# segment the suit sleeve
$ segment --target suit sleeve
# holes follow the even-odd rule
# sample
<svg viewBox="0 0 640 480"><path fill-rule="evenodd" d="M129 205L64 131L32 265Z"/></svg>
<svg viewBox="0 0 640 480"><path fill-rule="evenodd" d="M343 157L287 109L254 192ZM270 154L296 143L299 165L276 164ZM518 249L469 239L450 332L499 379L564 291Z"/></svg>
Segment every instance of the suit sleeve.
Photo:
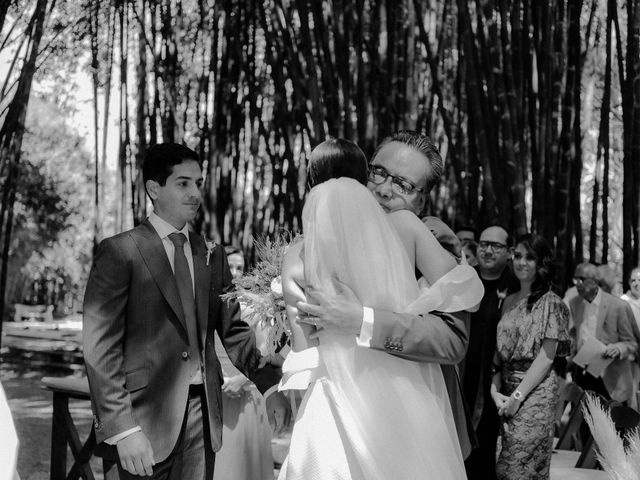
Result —
<svg viewBox="0 0 640 480"><path fill-rule="evenodd" d="M627 358L635 354L638 348L638 338L636 334L637 329L631 308L626 304L621 303L619 308L617 309L618 313L617 325L619 340L616 344L623 352L623 358Z"/></svg>
<svg viewBox="0 0 640 480"><path fill-rule="evenodd" d="M83 311L83 352L91 394L92 406L96 417L94 423L98 443L138 425L133 415L130 395L124 387L125 379L123 364L123 342L125 327L125 313L128 297L130 278L130 265L114 240L109 239L102 242L97 250L85 293Z"/></svg>
<svg viewBox="0 0 640 480"><path fill-rule="evenodd" d="M415 315L389 312L382 310L374 310L373 334L370 343L370 348L379 349L398 356L412 360L445 364L457 364L464 358L468 344L469 319L470 315L466 312L447 313L435 312L425 315Z"/></svg>
<svg viewBox="0 0 640 480"><path fill-rule="evenodd" d="M241 317L240 304L235 300L218 300L218 306L219 310L216 314L218 319L216 329L229 358L236 368L257 385L262 394L280 379L275 379L277 375L268 367L258 370L258 365L261 355L256 347L255 334L251 328ZM214 271L221 272L221 276L214 274L213 283L218 295L229 293L235 288L232 282L232 277L224 250L221 246L217 246L212 253L213 259Z"/></svg>

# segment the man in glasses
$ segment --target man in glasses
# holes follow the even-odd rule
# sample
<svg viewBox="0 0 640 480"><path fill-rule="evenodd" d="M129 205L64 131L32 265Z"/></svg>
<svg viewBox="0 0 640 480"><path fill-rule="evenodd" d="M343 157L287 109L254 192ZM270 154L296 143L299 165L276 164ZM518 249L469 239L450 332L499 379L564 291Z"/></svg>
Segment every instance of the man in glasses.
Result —
<svg viewBox="0 0 640 480"><path fill-rule="evenodd" d="M298 303L300 312L313 316L313 324L327 330L350 335L358 335L359 345L380 350L413 360L440 363L450 399L463 456L467 456L471 448L470 427L470 417L465 410L455 365L463 359L467 347L469 313L459 312L453 314L436 312L426 315L417 316L371 309L358 303L356 299L344 292L333 297L321 300L318 305ZM417 132L400 131L384 139L375 152L371 160L368 188L386 213L406 209L418 215L423 211L431 188L438 183L443 171L443 161L437 149L428 137ZM442 244L459 242L452 230L435 217L430 217L430 222L425 222Z"/></svg>
<svg viewBox="0 0 640 480"><path fill-rule="evenodd" d="M596 266L589 263L582 263L576 266L573 280L579 295L569 301L572 323L571 333L575 340L573 344L575 354L588 338L595 338L605 345L603 356L615 359L606 368L601 378L596 378L579 367L574 370L574 381L584 389L595 391L608 399L633 403L634 388L632 382L632 372L629 357L635 355L638 345L637 332L631 309L627 303L602 290L598 284L598 275Z"/></svg>
<svg viewBox="0 0 640 480"><path fill-rule="evenodd" d="M496 345L496 328L501 315L502 304L506 296L518 290L519 284L510 267L509 260L511 253L511 240L506 230L499 226L490 226L481 232L477 250L478 272L485 290L479 309L471 315L469 345L465 359L460 363L460 368L464 397L472 414L472 421L478 444L465 463L468 479L496 479L495 458L499 424L499 419L496 407L490 396L490 389L492 374L492 363Z"/></svg>
<svg viewBox="0 0 640 480"><path fill-rule="evenodd" d="M382 140L371 159L368 187L385 212L389 213L400 210L408 210L420 216L424 209L431 189L439 182L443 171L443 161L437 148L429 138L416 132L408 131L400 131ZM460 241L453 231L437 217L426 216L423 221L442 245L459 258L462 254Z"/></svg>

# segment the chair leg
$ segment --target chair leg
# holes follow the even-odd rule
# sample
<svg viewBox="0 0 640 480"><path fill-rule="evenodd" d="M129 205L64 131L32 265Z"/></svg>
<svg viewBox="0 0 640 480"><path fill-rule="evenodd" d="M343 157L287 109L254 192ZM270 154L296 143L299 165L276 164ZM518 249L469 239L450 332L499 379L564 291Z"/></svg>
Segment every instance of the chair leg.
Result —
<svg viewBox="0 0 640 480"><path fill-rule="evenodd" d="M65 480L66 476L66 464L68 437L66 428L64 421L63 411L68 409L68 397L55 392L53 394L53 413L51 439L51 455L50 480Z"/></svg>

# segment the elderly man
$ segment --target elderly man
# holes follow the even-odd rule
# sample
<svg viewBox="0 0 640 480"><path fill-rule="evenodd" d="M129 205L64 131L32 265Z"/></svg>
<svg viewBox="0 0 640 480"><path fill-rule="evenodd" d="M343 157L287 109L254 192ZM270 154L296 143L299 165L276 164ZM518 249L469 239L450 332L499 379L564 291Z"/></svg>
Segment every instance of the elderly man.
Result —
<svg viewBox="0 0 640 480"><path fill-rule="evenodd" d="M506 230L499 226L491 226L482 231L478 245L477 256L478 265L477 270L485 290L479 309L471 315L471 321L468 352L460 366L464 397L472 414L473 425L479 446L473 451L465 463L468 479L496 479L495 467L496 445L498 435L499 419L495 405L490 396L491 374L492 363L496 345L496 329L501 313L502 303L505 297L518 289L519 284L508 264L510 254L511 240Z"/></svg>
<svg viewBox="0 0 640 480"><path fill-rule="evenodd" d="M347 334L356 334L361 346L382 350L408 359L441 363L450 398L463 455L467 456L471 448L470 419L465 410L455 367L462 359L466 351L469 314L464 312L449 314L437 312L418 316L370 309L360 304L354 296L346 293L332 297L318 296L318 305L298 302L299 310L315 318L306 321L322 328ZM387 213L399 210L409 210L417 215L424 209L430 189L439 182L443 169L443 163L437 148L426 136L414 132L402 131L384 139L373 155L368 186L379 203ZM441 242L457 239L452 231L438 219L432 218L427 224Z"/></svg>
<svg viewBox="0 0 640 480"><path fill-rule="evenodd" d="M598 275L596 267L589 263L581 263L575 268L574 281L579 295L569 301L569 305L573 324L570 332L575 340L574 350L579 350L588 338L595 338L606 346L603 356L614 359L604 371L602 378L597 378L580 368L576 369L574 378L577 384L586 390L595 391L607 398L622 402L631 402L634 389L632 383L632 371L629 358L635 354L638 345L633 326L634 319L630 306L625 302L602 290L598 284Z"/></svg>

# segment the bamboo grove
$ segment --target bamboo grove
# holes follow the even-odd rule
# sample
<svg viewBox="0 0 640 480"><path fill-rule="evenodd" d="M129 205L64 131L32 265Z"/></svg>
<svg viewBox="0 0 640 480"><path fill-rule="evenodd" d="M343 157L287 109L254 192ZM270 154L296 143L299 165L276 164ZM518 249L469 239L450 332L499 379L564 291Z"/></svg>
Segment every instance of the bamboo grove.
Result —
<svg viewBox="0 0 640 480"><path fill-rule="evenodd" d="M198 151L206 165L205 203L197 227L211 239L250 248L253 236L299 230L304 195L306 158L312 147L330 135L355 140L369 156L381 138L402 127L427 132L438 145L447 165L445 181L432 196L429 211L453 225L503 224L516 234L536 230L556 245L560 285L566 285L577 260L610 261L613 238L622 238L625 277L638 262L640 202L640 0L535 1L531 0L163 0L84 0L68 20L63 35L82 46L94 84L94 136L96 241L101 240L108 118L118 116L119 228L142 221L147 210L140 165L148 146L161 141L183 142ZM39 44L65 1L25 0L0 4L0 34L8 30L7 13L23 12L27 42L16 87L1 93L0 178L3 186L0 239L8 255L15 164L20 161L20 140L34 68L49 53ZM119 112L108 112L110 97L119 97ZM585 166L588 162L592 173L585 188ZM613 205L620 198L622 220Z"/></svg>

